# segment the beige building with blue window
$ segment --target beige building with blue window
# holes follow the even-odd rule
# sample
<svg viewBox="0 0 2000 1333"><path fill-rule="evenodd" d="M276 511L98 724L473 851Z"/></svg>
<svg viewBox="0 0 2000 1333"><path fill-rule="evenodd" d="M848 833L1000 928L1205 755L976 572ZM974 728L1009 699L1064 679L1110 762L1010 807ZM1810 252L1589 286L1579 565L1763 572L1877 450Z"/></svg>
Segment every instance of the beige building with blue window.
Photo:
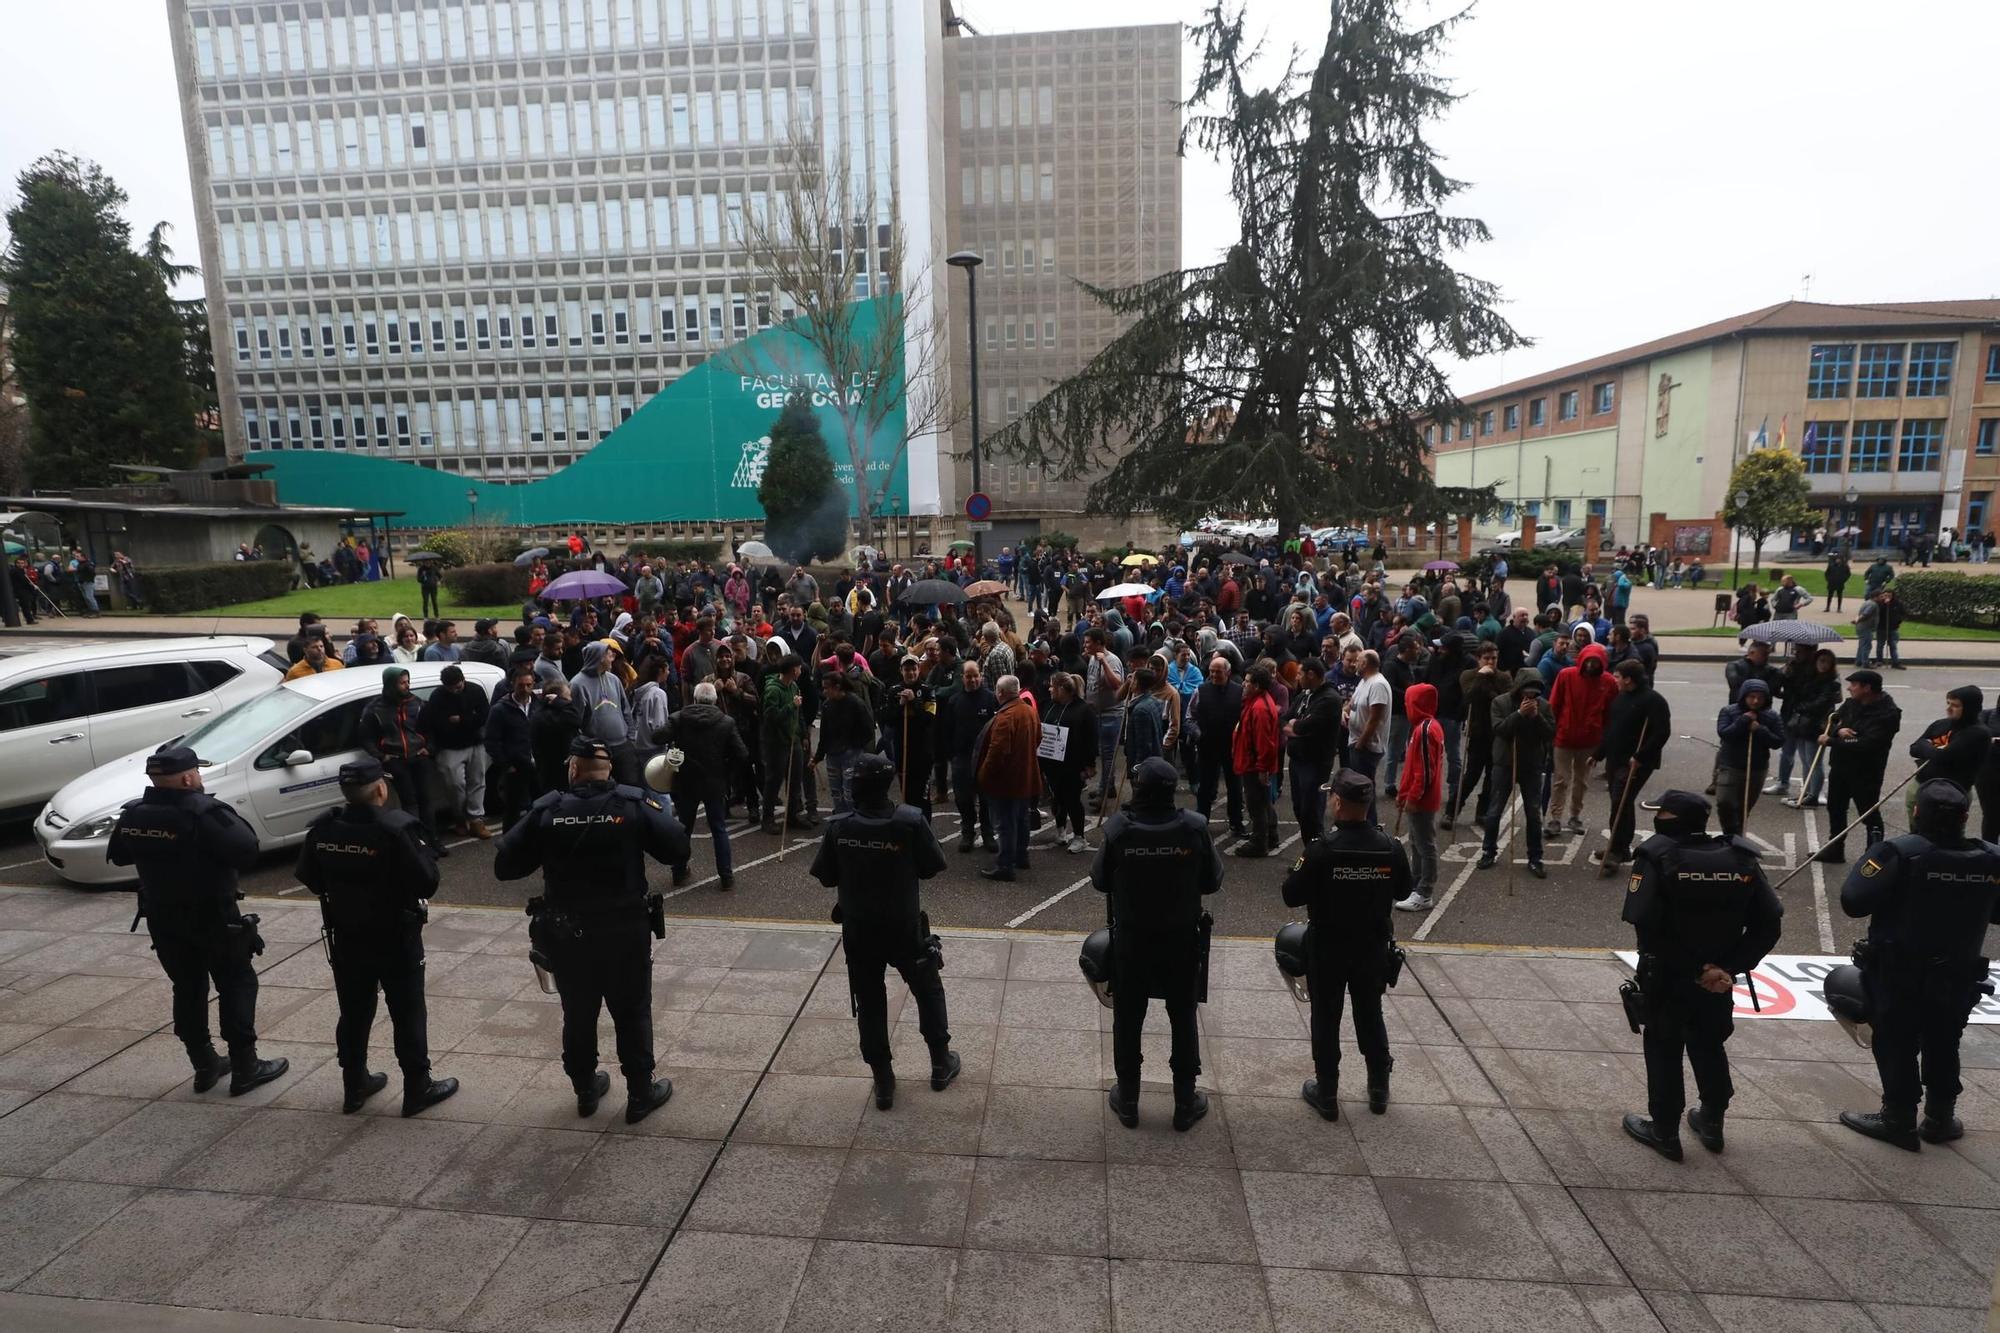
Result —
<svg viewBox="0 0 2000 1333"><path fill-rule="evenodd" d="M1992 504L2000 479L2000 300L1847 305L1786 302L1464 397L1464 419L1427 426L1437 476L1444 485L1496 485L1503 507L1481 530L1508 530L1531 512L1542 526L1582 526L1591 514L1601 514L1615 543L1692 541L1723 506L1730 469L1749 450L1780 446L1803 456L1827 529L1858 528L1860 545L1897 545L1907 536L1993 526Z"/></svg>

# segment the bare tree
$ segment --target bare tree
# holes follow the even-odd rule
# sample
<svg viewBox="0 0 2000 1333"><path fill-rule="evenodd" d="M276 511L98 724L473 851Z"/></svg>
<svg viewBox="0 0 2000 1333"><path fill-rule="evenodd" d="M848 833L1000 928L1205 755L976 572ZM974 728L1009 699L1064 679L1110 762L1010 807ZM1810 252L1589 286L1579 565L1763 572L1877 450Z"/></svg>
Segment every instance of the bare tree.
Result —
<svg viewBox="0 0 2000 1333"><path fill-rule="evenodd" d="M903 227L866 182L852 178L843 164L828 168L820 139L796 127L775 155L768 208L744 208L735 238L747 265L767 288L804 345L775 342L780 372L838 417L836 447L844 452L855 494L861 540L869 541L886 502L893 473L914 439L951 431L957 421L948 381L948 348L943 321L928 319L932 272L927 260L907 272ZM729 353L742 374L769 373L739 350ZM899 429L890 420L899 408L903 414Z"/></svg>

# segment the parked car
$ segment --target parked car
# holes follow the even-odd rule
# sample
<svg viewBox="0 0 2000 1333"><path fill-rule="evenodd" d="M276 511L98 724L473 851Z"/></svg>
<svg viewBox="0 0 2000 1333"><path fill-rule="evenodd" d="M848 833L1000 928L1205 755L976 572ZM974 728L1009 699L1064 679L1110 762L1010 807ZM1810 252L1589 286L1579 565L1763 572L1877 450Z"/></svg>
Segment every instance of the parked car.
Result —
<svg viewBox="0 0 2000 1333"><path fill-rule="evenodd" d="M1344 546L1350 543L1366 546L1373 544L1365 530L1347 526L1337 525L1315 529L1310 533L1316 546L1321 549Z"/></svg>
<svg viewBox="0 0 2000 1333"><path fill-rule="evenodd" d="M229 708L273 689L289 665L281 649L265 638L219 637L159 639L25 653L0 659L0 740L8 759L0 768L0 818L30 815L67 783L103 763L142 747L150 748Z"/></svg>
<svg viewBox="0 0 2000 1333"><path fill-rule="evenodd" d="M210 766L203 771L205 790L235 807L254 828L263 851L295 845L318 813L339 803L338 769L363 754L357 739L361 712L381 692L381 672L350 670L308 676L282 684L217 715L178 738ZM105 763L58 790L35 821L34 832L50 865L67 881L95 885L125 883L135 878L130 867L110 865L106 856L109 834L125 804L139 796L147 784L143 764L156 742ZM411 690L422 698L438 687L445 663L411 664ZM505 673L489 664L461 663L467 685L490 693Z"/></svg>

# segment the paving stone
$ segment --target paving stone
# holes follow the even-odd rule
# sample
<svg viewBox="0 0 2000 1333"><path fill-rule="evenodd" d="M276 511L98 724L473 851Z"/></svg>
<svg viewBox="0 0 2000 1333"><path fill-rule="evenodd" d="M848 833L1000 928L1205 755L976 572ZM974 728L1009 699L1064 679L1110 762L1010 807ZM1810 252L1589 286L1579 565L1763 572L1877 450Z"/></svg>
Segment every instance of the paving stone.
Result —
<svg viewBox="0 0 2000 1333"><path fill-rule="evenodd" d="M1563 1277L1570 1282L1603 1287L1628 1287L1629 1281L1620 1265L1566 1189L1557 1185L1515 1184L1512 1190L1540 1237L1561 1268Z"/></svg>
<svg viewBox="0 0 2000 1333"><path fill-rule="evenodd" d="M727 967L686 964L662 964L656 961L653 966L653 1006L655 1010L696 1010L728 973Z"/></svg>
<svg viewBox="0 0 2000 1333"><path fill-rule="evenodd" d="M1762 1333L1876 1333L1877 1327L1859 1306L1847 1303L1819 1300L1802 1301L1710 1294L1700 1298L1721 1329L1757 1329Z"/></svg>
<svg viewBox="0 0 2000 1333"><path fill-rule="evenodd" d="M1185 1132L1172 1129L1173 1103L1169 1089L1145 1086L1139 1096L1140 1114L1138 1126L1127 1130L1110 1109L1107 1100L1099 1098L1107 1161L1231 1168L1236 1166L1227 1109L1220 1096L1211 1095L1208 1113Z"/></svg>
<svg viewBox="0 0 2000 1333"><path fill-rule="evenodd" d="M995 1086L989 1089L979 1149L981 1155L1091 1161L1104 1159L1104 1126L1099 1111L1107 1102L1101 1089L1060 1089Z"/></svg>
<svg viewBox="0 0 2000 1333"><path fill-rule="evenodd" d="M1954 1309L1929 1306L1916 1306L1867 1303L1862 1308L1884 1333L1977 1333L1991 1328L1987 1312L1979 1309Z"/></svg>
<svg viewBox="0 0 2000 1333"><path fill-rule="evenodd" d="M653 951L653 963L692 964L726 967L735 965L750 942L753 932L743 927L712 927L670 922L666 937L655 945Z"/></svg>
<svg viewBox="0 0 2000 1333"><path fill-rule="evenodd" d="M100 1023L78 1024L77 1020L138 989L144 982L137 978L58 974L46 984L27 991L0 993L0 1021L19 1024L106 1026ZM135 1023L112 1026L144 1032L156 1025ZM45 943L57 942L53 937Z"/></svg>
<svg viewBox="0 0 2000 1333"><path fill-rule="evenodd" d="M1501 1174L1476 1133L1457 1106L1394 1105L1388 1114L1376 1116L1357 1106L1345 1114L1370 1174L1379 1177L1416 1177L1471 1180L1495 1180Z"/></svg>
<svg viewBox="0 0 2000 1333"><path fill-rule="evenodd" d="M852 1144L865 1106L872 1101L872 1079L770 1073L757 1086L732 1137L736 1141L779 1143L844 1149Z"/></svg>
<svg viewBox="0 0 2000 1333"><path fill-rule="evenodd" d="M1294 1039L1245 1038L1216 1036L1211 1042L1213 1065L1211 1072L1215 1087L1228 1094L1276 1097L1297 1096L1302 1080L1314 1076L1310 1041L1304 1038Z"/></svg>
<svg viewBox="0 0 2000 1333"><path fill-rule="evenodd" d="M1413 1280L1392 1275L1270 1268L1265 1271L1271 1309L1277 1333L1430 1333L1435 1327Z"/></svg>
<svg viewBox="0 0 2000 1333"><path fill-rule="evenodd" d="M334 1279L313 1307L318 1317L369 1320L384 1323L440 1326L455 1325L472 1301L509 1256L529 1227L526 1219L408 1209L379 1231L373 1244Z"/></svg>
<svg viewBox="0 0 2000 1333"><path fill-rule="evenodd" d="M19 1286L20 1290L47 1295L149 1301L162 1300L211 1253L231 1242L231 1234L256 1211L260 1201L255 1197L178 1191L153 1191L141 1196ZM22 1191L0 1197L0 1207Z"/></svg>
<svg viewBox="0 0 2000 1333"><path fill-rule="evenodd" d="M1515 1113L1498 1107L1475 1106L1463 1109L1466 1119L1504 1180L1522 1183L1556 1183L1557 1177L1536 1147Z"/></svg>
<svg viewBox="0 0 2000 1333"><path fill-rule="evenodd" d="M1428 1277L1419 1279L1420 1288L1440 1333L1487 1333L1495 1329L1532 1328L1539 1333L1602 1333L1574 1292L1565 1286L1544 1283Z"/></svg>
<svg viewBox="0 0 2000 1333"><path fill-rule="evenodd" d="M396 1217L395 1208L268 1197L243 1220L237 1241L212 1251L167 1297L174 1304L297 1316L309 1310L341 1271L351 1264Z"/></svg>
<svg viewBox="0 0 2000 1333"><path fill-rule="evenodd" d="M954 960L948 958L945 980L948 1016L955 1039L961 1026L998 1026L1008 983L1001 979L956 974L950 970ZM911 1004L903 1009L897 1020L913 1018L917 1011ZM846 990L842 983L842 1013L846 1012L845 1002ZM1095 1009L1102 1009L1093 998L1086 1001Z"/></svg>
<svg viewBox="0 0 2000 1333"><path fill-rule="evenodd" d="M339 1070L333 1045L327 1043L286 1042L280 1047L264 1046L260 1052L264 1058L281 1057L288 1061L288 1069L277 1078L238 1096L230 1096L225 1083L207 1093L194 1093L191 1075L165 1094L163 1101L212 1105L219 1104L249 1110L280 1104L296 1089L306 1085L329 1091L312 1104L321 1109L331 1106L337 1110L341 1100ZM397 1079L390 1064L392 1081Z"/></svg>
<svg viewBox="0 0 2000 1333"><path fill-rule="evenodd" d="M764 1235L817 1236L847 1155L842 1150L776 1145L731 1144L724 1148L685 1223L695 1230L728 1231Z"/></svg>
<svg viewBox="0 0 2000 1333"><path fill-rule="evenodd" d="M1702 1150L1692 1136L1683 1132L1683 1143L1686 1154L1682 1163L1671 1163L1622 1132L1622 1112L1615 1103L1609 1109L1566 1111L1559 1116L1566 1132L1608 1185L1630 1189L1743 1194L1744 1185L1725 1163L1726 1154L1719 1157ZM1631 1106L1643 1107L1642 1100Z"/></svg>
<svg viewBox="0 0 2000 1333"><path fill-rule="evenodd" d="M741 1333L782 1328L814 1247L811 1240L681 1230L676 1233L651 1280L647 1282L624 1327L630 1333Z"/></svg>
<svg viewBox="0 0 2000 1333"><path fill-rule="evenodd" d="M1373 1181L1359 1177L1259 1172L1243 1172L1241 1182L1259 1257L1268 1266L1401 1273L1410 1271Z"/></svg>
<svg viewBox="0 0 2000 1333"><path fill-rule="evenodd" d="M1590 1051L1602 1049L1601 1041L1590 1025L1582 1021L1566 1004L1554 999L1509 999L1488 997L1465 1002L1476 1010L1478 1018L1501 1046L1512 1050L1527 1049ZM1606 993L1615 995L1615 984Z"/></svg>
<svg viewBox="0 0 2000 1333"><path fill-rule="evenodd" d="M1103 1085L1102 1039L1094 1024L1089 1030L1058 1030L999 1027L995 1040L992 1081L997 1084L1055 1088L1097 1088Z"/></svg>
<svg viewBox="0 0 2000 1333"><path fill-rule="evenodd" d="M599 1135L588 1157L570 1174L553 1208L562 1217L587 1221L667 1228L677 1224L719 1149L714 1141L658 1137Z"/></svg>
<svg viewBox="0 0 2000 1333"><path fill-rule="evenodd" d="M1013 940L1005 937L969 935L946 931L940 932L945 943L948 987L957 984L951 978L1000 979L1007 977Z"/></svg>
<svg viewBox="0 0 2000 1333"><path fill-rule="evenodd" d="M75 1026L148 1030L170 1018L172 983L163 976L131 983L119 995L65 1022ZM263 993L260 985L260 1013L263 1006ZM129 984L121 979L120 986Z"/></svg>
<svg viewBox="0 0 2000 1333"><path fill-rule="evenodd" d="M1107 1189L1103 1166L1093 1163L1024 1160L1014 1161L985 1157L976 1162L965 1241L971 1248L1093 1255L1104 1255L1108 1242Z"/></svg>
<svg viewBox="0 0 2000 1333"><path fill-rule="evenodd" d="M1831 1278L1755 1199L1720 1200L1699 1194L1627 1190L1615 1191L1579 1190L1575 1199L1633 1281L1641 1287L1679 1288L1734 1294L1814 1298L1836 1289Z"/></svg>
<svg viewBox="0 0 2000 1333"><path fill-rule="evenodd" d="M1258 1250L1244 1196L1244 1185L1235 1172L1215 1169L1113 1164L1106 1166L1111 1229L1109 1253L1115 1257L1177 1259L1198 1262L1255 1262ZM1315 1180L1332 1178L1300 1177Z"/></svg>
<svg viewBox="0 0 2000 1333"><path fill-rule="evenodd" d="M666 1044L666 1038L655 1036L662 1043L661 1064L669 1068L681 1067L762 1071L767 1067L786 1034L790 1019L780 1016L703 1013L689 1014L687 1025Z"/></svg>
<svg viewBox="0 0 2000 1333"><path fill-rule="evenodd" d="M737 957L730 961L731 969L740 971L780 970L816 973L824 966L839 937L836 933L767 929L754 931Z"/></svg>
<svg viewBox="0 0 2000 1333"><path fill-rule="evenodd" d="M1642 1065L1635 1068L1631 1057L1601 1052L1581 1052L1510 1048L1507 1053L1539 1094L1539 1104L1560 1109L1583 1109L1599 1111L1614 1107L1643 1107L1646 1103L1646 1091Z"/></svg>
<svg viewBox="0 0 2000 1333"><path fill-rule="evenodd" d="M368 1117L357 1129L318 1163L293 1181L290 1188L297 1195L355 1202L408 1205L479 1131L479 1127L468 1124Z"/></svg>
<svg viewBox="0 0 2000 1333"><path fill-rule="evenodd" d="M1876 1199L1879 1192L1847 1160L1834 1151L1806 1124L1785 1120L1737 1118L1733 1109L1725 1121L1726 1152L1720 1160L1750 1193L1760 1196L1799 1196L1813 1198ZM1695 1149L1696 1141L1683 1123L1683 1138L1688 1149Z"/></svg>
<svg viewBox="0 0 2000 1333"><path fill-rule="evenodd" d="M1017 939L1012 941L1012 950L1006 975L1008 980L1021 980L1077 983L1077 944L1070 940Z"/></svg>
<svg viewBox="0 0 2000 1333"><path fill-rule="evenodd" d="M478 1333L611 1333L667 1240L666 1230L545 1220L535 1222L457 1321L458 1327Z"/></svg>
<svg viewBox="0 0 2000 1333"><path fill-rule="evenodd" d="M1485 954L1442 954L1436 961L1458 995L1471 999L1508 999L1551 1000L1561 998L1555 989L1541 978L1529 959Z"/></svg>
<svg viewBox="0 0 2000 1333"><path fill-rule="evenodd" d="M1374 1183L1413 1273L1442 1276L1557 1281L1565 1275L1510 1188L1500 1183L1451 1180L1378 1180Z"/></svg>
<svg viewBox="0 0 2000 1333"><path fill-rule="evenodd" d="M803 1016L794 1022L770 1065L773 1073L868 1077L871 1072L859 1054L855 1023L843 1013L841 1017L812 1018Z"/></svg>
<svg viewBox="0 0 2000 1333"><path fill-rule="evenodd" d="M954 1246L962 1241L971 1190L974 1160L968 1157L858 1149L849 1153L820 1228L822 1236L896 1244Z"/></svg>
<svg viewBox="0 0 2000 1333"><path fill-rule="evenodd" d="M959 1254L951 1288L951 1308L947 1328L968 1333L1045 1333L1053 1328L1082 1333L1112 1333L1111 1306L1106 1263L1103 1259L1042 1254L1002 1253L967 1248Z"/></svg>
<svg viewBox="0 0 2000 1333"><path fill-rule="evenodd" d="M2000 1255L2000 1211L1936 1206L1914 1206L1907 1209L1910 1216L1977 1272L1983 1272L1993 1265L1996 1255Z"/></svg>
<svg viewBox="0 0 2000 1333"><path fill-rule="evenodd" d="M1668 1333L1646 1296L1628 1286L1601 1286L1580 1284L1572 1288L1573 1294L1580 1300L1599 1333Z"/></svg>
<svg viewBox="0 0 2000 1333"><path fill-rule="evenodd" d="M130 1098L81 1095L58 1091L40 1095L22 1094L25 1103L0 1115L0 1162L7 1171L23 1174L37 1174L79 1149L145 1107L147 1102Z"/></svg>
<svg viewBox="0 0 2000 1333"><path fill-rule="evenodd" d="M1901 1207L1886 1203L1792 1198L1759 1201L1834 1278L1843 1292L1852 1299L1908 1304L1983 1307L1989 1303L1993 1286L1987 1263L1976 1272L1937 1244L1935 1239Z"/></svg>
<svg viewBox="0 0 2000 1333"><path fill-rule="evenodd" d="M957 1257L954 1251L926 1247L823 1240L816 1245L796 1297L788 1327L833 1333L891 1328L902 1330L937 1330L947 1327L948 1309L942 1294L950 1292Z"/></svg>
<svg viewBox="0 0 2000 1333"><path fill-rule="evenodd" d="M570 1176L596 1144L597 1136L586 1132L503 1125L486 1125L433 1176L416 1200L422 1207L516 1216L545 1216L551 1213Z"/></svg>
<svg viewBox="0 0 2000 1333"><path fill-rule="evenodd" d="M656 1075L671 1076L674 1092L671 1101L635 1126L625 1124L621 1114L603 1126L609 1133L642 1136L662 1135L682 1138L721 1139L729 1134L759 1079L759 1073L747 1071L692 1069L662 1069ZM573 1102L569 1113L574 1117Z"/></svg>
<svg viewBox="0 0 2000 1333"><path fill-rule="evenodd" d="M1815 1124L1810 1126L1812 1133L1862 1175L1882 1197L1898 1202L2000 1208L2000 1180L1982 1171L1963 1155L1948 1148L1944 1152L1928 1148L1916 1154L1859 1135L1841 1125Z"/></svg>
<svg viewBox="0 0 2000 1333"><path fill-rule="evenodd" d="M724 973L698 1006L704 1012L792 1016L799 1012L818 975L813 971L756 970L733 968Z"/></svg>
<svg viewBox="0 0 2000 1333"><path fill-rule="evenodd" d="M1299 1099L1295 1090L1290 1098L1264 1097L1225 1094L1210 1100L1226 1106L1231 1143L1237 1166L1245 1170L1342 1174L1366 1174L1367 1167L1353 1135L1353 1114L1345 1109L1340 1120L1326 1123Z"/></svg>
<svg viewBox="0 0 2000 1333"><path fill-rule="evenodd" d="M1262 1270L1253 1265L1229 1265L1123 1259L1110 1263L1112 1306L1117 1333L1184 1333L1189 1329L1226 1329L1234 1333L1272 1333L1273 1323Z"/></svg>
<svg viewBox="0 0 2000 1333"><path fill-rule="evenodd" d="M39 1092L52 1089L145 1038L146 1033L122 1029L97 1029L78 1027L57 1027L0 1055L0 1088Z"/></svg>
<svg viewBox="0 0 2000 1333"><path fill-rule="evenodd" d="M110 1127L46 1170L48 1176L108 1183L147 1185L165 1182L185 1163L209 1151L218 1140L244 1125L252 1112L238 1108L154 1102Z"/></svg>
<svg viewBox="0 0 2000 1333"><path fill-rule="evenodd" d="M13 1287L98 1227L140 1194L136 1188L54 1180L28 1180L0 1195L0 1289Z"/></svg>
<svg viewBox="0 0 2000 1333"><path fill-rule="evenodd" d="M978 1153L989 1088L984 1082L968 1082L962 1073L942 1094L929 1089L927 1068L917 1068L911 1077L899 1079L895 1101L890 1111L877 1110L871 1096L865 1097L860 1124L853 1138L854 1148L891 1148L909 1151L973 1155Z"/></svg>
<svg viewBox="0 0 2000 1333"><path fill-rule="evenodd" d="M1036 981L1012 979L1006 983L999 1021L1002 1028L1053 1029L1096 1032L1101 1028L1100 1016L1106 1012L1090 991L1073 980L1057 981Z"/></svg>

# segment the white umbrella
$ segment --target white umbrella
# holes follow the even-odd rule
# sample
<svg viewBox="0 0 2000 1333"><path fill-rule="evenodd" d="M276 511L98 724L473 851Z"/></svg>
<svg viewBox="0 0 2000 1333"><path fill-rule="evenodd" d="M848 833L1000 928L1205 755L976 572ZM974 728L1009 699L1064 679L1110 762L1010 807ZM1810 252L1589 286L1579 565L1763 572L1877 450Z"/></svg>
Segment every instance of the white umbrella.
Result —
<svg viewBox="0 0 2000 1333"><path fill-rule="evenodd" d="M736 549L736 558L739 563L761 566L780 565L785 563L777 557L765 542L754 540L748 540L739 544Z"/></svg>
<svg viewBox="0 0 2000 1333"><path fill-rule="evenodd" d="M1097 599L1102 600L1132 596L1150 597L1161 591L1149 585L1138 583L1125 583L1108 588L1096 595Z"/></svg>

